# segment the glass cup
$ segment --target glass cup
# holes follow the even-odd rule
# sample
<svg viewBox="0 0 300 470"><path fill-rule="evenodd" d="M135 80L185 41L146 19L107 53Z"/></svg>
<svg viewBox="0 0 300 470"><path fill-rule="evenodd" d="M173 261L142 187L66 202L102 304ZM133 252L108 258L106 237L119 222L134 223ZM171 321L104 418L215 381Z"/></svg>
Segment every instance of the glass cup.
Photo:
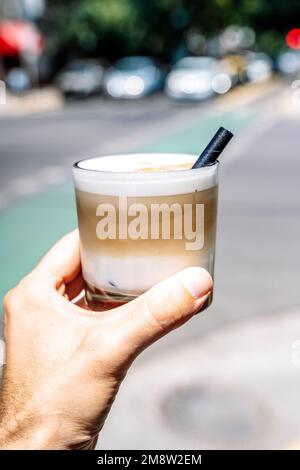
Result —
<svg viewBox="0 0 300 470"><path fill-rule="evenodd" d="M193 155L179 154L132 154L85 159L77 163L73 167L81 250L82 270L85 283L85 296L88 306L97 310L105 310L116 307L135 298L163 279L187 267L198 266L206 268L213 277L214 267L218 188L218 162L210 166L198 169L190 169L197 157ZM202 309L207 307L213 301L211 295Z"/></svg>

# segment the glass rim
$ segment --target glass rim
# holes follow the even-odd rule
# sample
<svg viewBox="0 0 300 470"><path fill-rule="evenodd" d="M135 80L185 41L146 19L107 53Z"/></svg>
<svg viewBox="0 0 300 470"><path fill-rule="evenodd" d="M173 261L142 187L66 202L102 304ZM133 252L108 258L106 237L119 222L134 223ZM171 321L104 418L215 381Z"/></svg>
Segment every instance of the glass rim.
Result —
<svg viewBox="0 0 300 470"><path fill-rule="evenodd" d="M182 169L166 171L163 170L159 171L149 172L127 171L116 171L85 168L80 167L80 163L90 160L97 160L102 158L127 157L134 155L144 155L149 157L152 155L169 155L186 156L195 157L195 162L198 157L197 155L180 153L164 152L134 152L136 153L106 155L95 157L84 158L79 160L72 165L73 170L94 176L99 175L116 178L126 179L129 177L144 179L152 178L160 178L167 175L171 177L177 175L176 177L186 175L190 171L190 176L210 170L214 168L217 169L219 165L219 160L217 160L212 164L199 168Z"/></svg>

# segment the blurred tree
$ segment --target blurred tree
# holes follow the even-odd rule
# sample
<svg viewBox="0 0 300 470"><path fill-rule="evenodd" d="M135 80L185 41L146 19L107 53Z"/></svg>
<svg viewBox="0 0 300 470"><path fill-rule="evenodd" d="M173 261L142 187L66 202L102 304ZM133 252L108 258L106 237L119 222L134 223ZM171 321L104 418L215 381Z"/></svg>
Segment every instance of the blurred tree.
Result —
<svg viewBox="0 0 300 470"><path fill-rule="evenodd" d="M57 1L49 8L49 12L46 18L47 23L51 25L55 31L51 38L50 47L56 49L63 48L67 54L74 55L100 55L106 57L115 56L118 50L118 54L122 54L129 50L134 49L140 40L139 26L136 20L137 16L133 5L130 0L70 0L65 2Z"/></svg>
<svg viewBox="0 0 300 470"><path fill-rule="evenodd" d="M216 32L224 25L228 9L227 0L124 0L51 0L43 26L48 31L55 31L51 34L50 47L53 50L63 49L67 55L78 54L103 56L112 59L127 53L147 53L156 55L162 58L169 59L175 49L183 45L186 36L191 26L207 35Z"/></svg>
<svg viewBox="0 0 300 470"><path fill-rule="evenodd" d="M113 60L125 54L151 54L167 60L186 52L186 39L192 31L196 38L212 37L229 24L250 25L256 32L259 45L271 53L275 52L284 45L285 34L289 28L296 26L294 18L300 17L300 0L131 0L51 0L48 4L47 13L42 26L49 34L50 39L49 43L51 51L60 53L64 58L76 55L104 57Z"/></svg>

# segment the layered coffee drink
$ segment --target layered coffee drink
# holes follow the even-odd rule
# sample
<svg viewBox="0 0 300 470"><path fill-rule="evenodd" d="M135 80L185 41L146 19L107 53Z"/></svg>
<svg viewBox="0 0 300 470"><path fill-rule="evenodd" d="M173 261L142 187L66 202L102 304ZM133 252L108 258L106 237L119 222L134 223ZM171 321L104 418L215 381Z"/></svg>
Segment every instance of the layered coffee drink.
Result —
<svg viewBox="0 0 300 470"><path fill-rule="evenodd" d="M217 181L217 163L208 167L190 170L196 158L192 155L172 154L132 154L83 160L74 166L74 176L81 247L82 269L86 287L86 299L89 306L94 309L102 310L114 307L131 300L144 292L163 279L189 266L202 266L213 275L214 263L218 186Z"/></svg>

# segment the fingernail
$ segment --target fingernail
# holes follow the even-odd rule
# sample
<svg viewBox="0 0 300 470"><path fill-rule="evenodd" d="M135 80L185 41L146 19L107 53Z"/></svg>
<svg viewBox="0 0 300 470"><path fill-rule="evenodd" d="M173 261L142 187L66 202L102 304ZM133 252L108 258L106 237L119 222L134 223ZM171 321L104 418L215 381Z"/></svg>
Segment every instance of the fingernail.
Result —
<svg viewBox="0 0 300 470"><path fill-rule="evenodd" d="M184 286L195 299L198 299L210 293L212 289L212 279L209 273L205 269L197 267L190 267L178 273L178 277Z"/></svg>

